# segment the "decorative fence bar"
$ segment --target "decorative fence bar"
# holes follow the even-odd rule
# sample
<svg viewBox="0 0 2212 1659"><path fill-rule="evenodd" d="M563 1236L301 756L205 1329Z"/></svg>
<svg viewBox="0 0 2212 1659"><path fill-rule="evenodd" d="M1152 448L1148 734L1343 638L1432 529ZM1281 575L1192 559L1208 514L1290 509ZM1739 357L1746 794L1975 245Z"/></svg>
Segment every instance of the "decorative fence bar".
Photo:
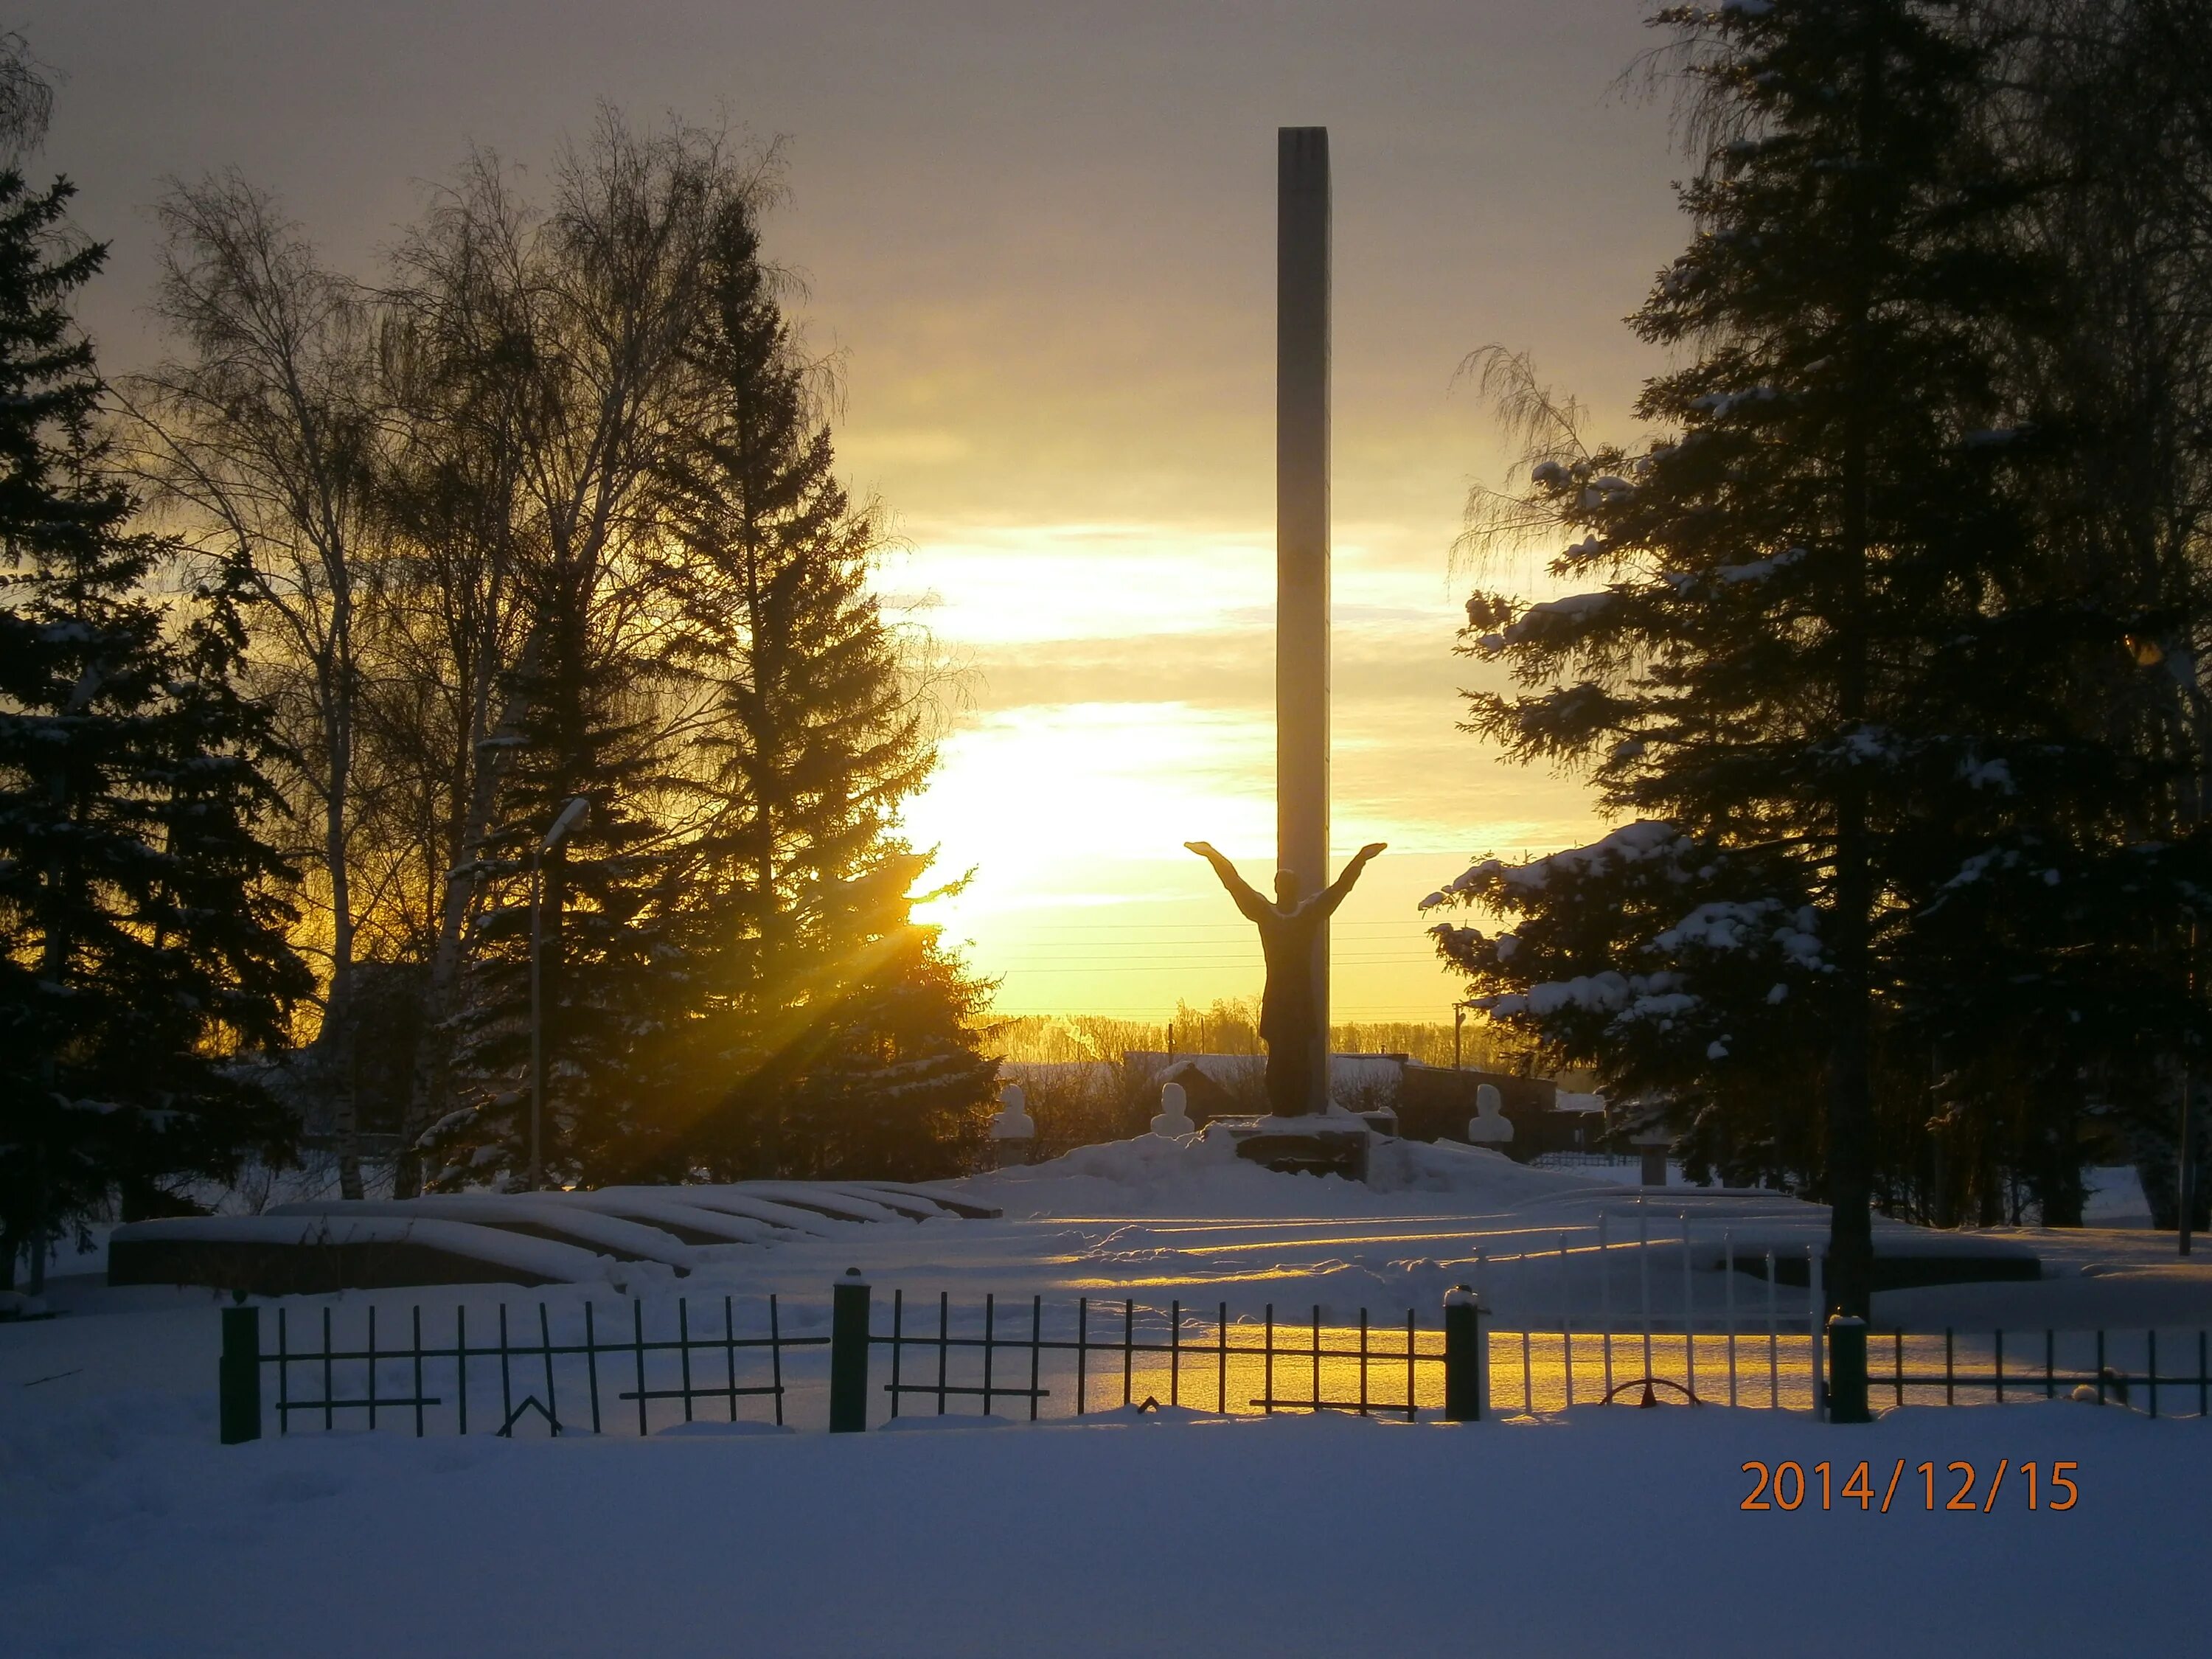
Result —
<svg viewBox="0 0 2212 1659"><path fill-rule="evenodd" d="M368 1306L357 1338L335 1327L354 1310L224 1309L220 1414L225 1443L258 1437L272 1410L278 1432L353 1428L511 1434L534 1413L550 1433L651 1433L679 1422L739 1420L743 1404L762 1422L863 1429L923 1411L1066 1419L1104 1409L1182 1407L1230 1415L1321 1411L1454 1420L1595 1404L1686 1403L1822 1412L1828 1361L1819 1331L1776 1317L1770 1277L1764 1326L1702 1330L1692 1308L1670 1326L1646 1316L1633 1327L1489 1328L1489 1316L1463 1287L1437 1313L1334 1314L1320 1303L1239 1320L1227 1304L1147 1306L1133 1299L956 1303L948 1292L911 1306L900 1290L883 1306L855 1276L838 1284L835 1321L817 1304L796 1310L797 1335L779 1298L722 1298L695 1322L687 1297L656 1306L536 1305L515 1324L507 1306L441 1310L452 1334L426 1338L423 1309L410 1308L399 1336ZM1983 1403L2083 1395L2156 1415L2207 1415L2212 1395L2207 1332L1869 1332L1865 1393L1838 1395L1887 1406Z"/></svg>

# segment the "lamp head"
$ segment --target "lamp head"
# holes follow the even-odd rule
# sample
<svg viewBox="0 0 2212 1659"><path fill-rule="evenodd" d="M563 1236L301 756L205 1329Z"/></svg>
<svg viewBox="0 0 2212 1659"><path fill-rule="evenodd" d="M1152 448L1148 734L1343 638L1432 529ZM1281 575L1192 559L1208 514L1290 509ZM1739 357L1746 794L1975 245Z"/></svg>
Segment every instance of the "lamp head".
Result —
<svg viewBox="0 0 2212 1659"><path fill-rule="evenodd" d="M543 850L550 851L560 844L586 817L590 805L588 798L579 794L568 801L548 830L542 842Z"/></svg>

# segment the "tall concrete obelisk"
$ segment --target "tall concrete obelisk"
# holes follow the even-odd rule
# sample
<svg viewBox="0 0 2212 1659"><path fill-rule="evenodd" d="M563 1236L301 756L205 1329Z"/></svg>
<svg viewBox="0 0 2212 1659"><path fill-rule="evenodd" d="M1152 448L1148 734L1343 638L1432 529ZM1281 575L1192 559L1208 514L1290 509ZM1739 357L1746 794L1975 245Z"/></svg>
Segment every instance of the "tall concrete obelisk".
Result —
<svg viewBox="0 0 2212 1659"><path fill-rule="evenodd" d="M1302 896L1317 893L1328 881L1330 521L1330 186L1327 129L1316 126L1279 129L1277 536L1278 605L1276 682L1279 868L1297 874ZM1317 1018L1310 1061L1310 1112L1328 1109L1329 933L1324 921L1315 942L1312 968Z"/></svg>

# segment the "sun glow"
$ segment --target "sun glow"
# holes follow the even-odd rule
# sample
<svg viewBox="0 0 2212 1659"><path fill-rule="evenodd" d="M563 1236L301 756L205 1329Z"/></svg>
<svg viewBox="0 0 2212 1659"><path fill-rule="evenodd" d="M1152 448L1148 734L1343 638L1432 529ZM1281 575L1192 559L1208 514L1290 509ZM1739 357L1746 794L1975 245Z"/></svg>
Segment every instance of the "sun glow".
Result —
<svg viewBox="0 0 2212 1659"><path fill-rule="evenodd" d="M1263 977L1257 939L1183 841L1212 840L1263 888L1273 867L1273 553L1265 538L1149 526L1077 526L988 530L922 542L884 572L886 604L920 618L957 664L969 702L941 745L938 773L905 814L908 838L939 855L929 880L965 884L918 909L999 987L998 1013L1090 1012L1164 1022L1178 1003L1256 996ZM1447 1020L1455 988L1438 966L1416 903L1472 851L1559 843L1577 835L1589 809L1579 793L1514 772L1505 796L1497 767L1455 728L1461 663L1449 653L1458 613L1439 574L1391 566L1348 544L1339 561L1334 679L1337 858L1370 839L1393 847L1366 874L1333 928L1334 1006L1340 1018Z"/></svg>

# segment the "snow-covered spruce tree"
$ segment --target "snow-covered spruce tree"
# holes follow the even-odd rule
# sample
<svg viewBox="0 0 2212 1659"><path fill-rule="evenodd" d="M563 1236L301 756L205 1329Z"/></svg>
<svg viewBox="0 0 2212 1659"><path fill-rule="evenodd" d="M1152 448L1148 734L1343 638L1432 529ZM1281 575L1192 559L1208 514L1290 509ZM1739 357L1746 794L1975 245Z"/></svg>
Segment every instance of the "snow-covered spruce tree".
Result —
<svg viewBox="0 0 2212 1659"><path fill-rule="evenodd" d="M2110 739L2105 690L2130 670L2123 598L2063 557L2038 481L2063 470L2072 436L2059 413L2021 404L2004 363L2045 330L2043 276L2011 236L2028 185L1975 137L1983 59L1950 5L1906 0L1733 0L1717 11L1673 7L1656 16L1684 47L1702 170L1681 193L1698 233L1632 320L1644 338L1691 353L1687 364L1649 383L1637 413L1668 435L1639 452L1582 447L1573 422L1524 378L1515 390L1533 439L1528 493L1477 519L1476 533L1556 529L1578 537L1552 568L1586 591L1530 606L1486 592L1470 600L1468 653L1506 665L1523 694L1474 696L1468 726L1516 755L1585 770L1607 809L1643 820L1627 847L1518 871L1479 865L1440 896L1498 905L1517 921L1511 941L1442 927L1439 946L1510 1024L1670 1105L1692 1152L1732 1172L1795 1165L1812 1137L1772 1114L1823 1112L1810 1185L1835 1206L1830 1259L1835 1301L1863 1315L1870 1292L1877 1087L1888 1082L1905 1118L1927 1117L1929 1085L2007 1024L2051 1020L2045 980L2016 1000L1957 999L1942 965L2005 954L2019 975L2041 975L2053 951L2090 946L2081 896L2115 860L2131 803L2157 782ZM2033 877L2010 891L2009 943L1965 922L1978 882L2011 860ZM2040 1084L2078 1086L2070 1052ZM1510 380L1526 365L1500 356L1489 367Z"/></svg>
<svg viewBox="0 0 2212 1659"><path fill-rule="evenodd" d="M1471 990L1493 1022L1533 1039L1548 1064L1594 1066L1627 1121L1671 1116L1682 1127L1679 1155L1693 1176L1716 1171L1730 1185L1793 1184L1820 1163L1817 1117L1805 1110L1805 1080L1825 1063L1827 981L1814 895L1796 860L1753 843L1724 847L1653 820L1637 820L1590 845L1516 865L1484 860L1428 902L1432 907L1450 899L1507 921L1493 933L1447 924L1435 929L1443 955L1472 979Z"/></svg>
<svg viewBox="0 0 2212 1659"><path fill-rule="evenodd" d="M663 1176L927 1179L963 1173L980 1149L997 1066L977 1054L975 1025L988 992L938 945L936 930L913 923L909 890L927 866L923 854L883 855L852 879L823 881L814 896L821 911L808 930L849 942L842 952L786 944L770 999L708 1002L693 1022L655 1099L665 1105L666 1154L655 1173Z"/></svg>
<svg viewBox="0 0 2212 1659"><path fill-rule="evenodd" d="M66 247L60 234L70 186L35 191L11 168L0 173L0 1260L8 1276L27 1248L36 1290L50 1239L120 1188L126 1214L162 1204L161 1182L179 1176L229 1174L246 1151L282 1152L288 1121L230 1062L241 1048L275 1046L311 979L286 942L293 915L279 894L292 875L258 831L276 798L262 769L271 751L266 715L235 690L243 638L234 580L160 599L149 581L175 549L126 528L136 503L107 477L90 429L100 392L90 344L73 328L70 297L103 263L101 246Z"/></svg>
<svg viewBox="0 0 2212 1659"><path fill-rule="evenodd" d="M635 1163L645 1062L670 993L665 830L640 805L653 781L652 744L636 703L640 664L596 614L590 585L574 570L551 561L537 574L538 647L513 677L512 696L522 708L501 786L497 821L478 853L484 897L469 941L461 1009L454 1018L455 1064L464 1103L424 1136L434 1185L447 1189L492 1182L513 1189L526 1185L531 1158L531 970L534 927L543 927L539 949L544 1090L538 1133L547 1184L605 1184ZM554 846L545 843L569 802L581 797L589 806Z"/></svg>
<svg viewBox="0 0 2212 1659"><path fill-rule="evenodd" d="M683 854L681 933L691 991L684 1026L672 1035L659 1101L659 1173L918 1176L951 1173L973 1134L995 1069L975 1053L979 989L912 918L908 891L927 865L894 833L899 805L923 783L935 761L911 672L869 583L882 535L876 513L852 502L835 476L832 441L761 258L751 210L732 209L720 228L713 324L697 347L700 366L717 389L715 417L673 454L664 473L672 532L667 580L681 616L680 663L703 703L690 750L702 822Z"/></svg>

